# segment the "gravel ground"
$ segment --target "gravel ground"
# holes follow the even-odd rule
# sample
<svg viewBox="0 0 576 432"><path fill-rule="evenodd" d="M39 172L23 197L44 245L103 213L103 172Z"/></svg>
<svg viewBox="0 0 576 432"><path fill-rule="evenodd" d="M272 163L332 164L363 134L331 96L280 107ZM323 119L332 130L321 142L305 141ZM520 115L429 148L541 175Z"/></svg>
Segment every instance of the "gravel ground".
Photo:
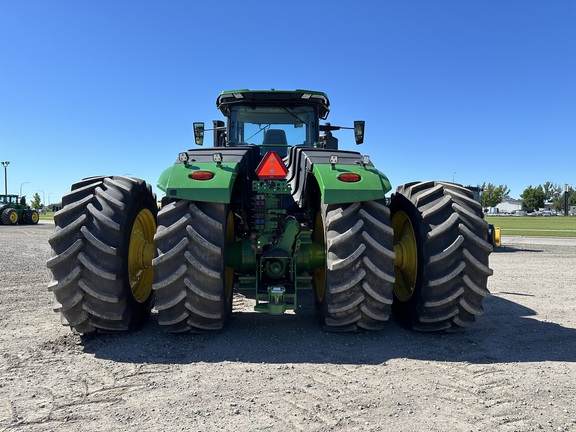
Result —
<svg viewBox="0 0 576 432"><path fill-rule="evenodd" d="M485 314L467 331L449 334L423 334L405 330L391 320L384 331L373 333L333 334L323 332L315 320L311 297L296 313L278 317L251 313L252 301L237 296L231 326L222 333L207 335L171 335L161 332L154 313L145 327L134 333L80 338L61 325L52 308L52 294L47 291L49 273L44 265L49 253L47 239L54 227L44 220L36 226L0 227L0 431L112 431L116 430L195 431L332 431L491 431L576 431L576 292L574 281L576 242L539 244L526 238L503 238L503 245L490 256L494 274L488 282L493 295L484 302Z"/></svg>

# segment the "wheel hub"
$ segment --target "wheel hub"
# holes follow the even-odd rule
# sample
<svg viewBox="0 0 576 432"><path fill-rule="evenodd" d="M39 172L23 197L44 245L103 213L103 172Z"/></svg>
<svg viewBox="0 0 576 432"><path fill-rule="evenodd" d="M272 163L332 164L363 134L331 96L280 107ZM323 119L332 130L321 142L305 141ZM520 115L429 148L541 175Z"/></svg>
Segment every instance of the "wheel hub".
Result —
<svg viewBox="0 0 576 432"><path fill-rule="evenodd" d="M128 269L130 286L134 298L140 303L145 302L152 290L153 272L152 261L154 257L154 234L156 230L156 223L153 215L148 209L144 209L138 215L134 223L131 234L130 241L128 259Z"/></svg>
<svg viewBox="0 0 576 432"><path fill-rule="evenodd" d="M392 227L394 231L394 244L395 260L394 264L396 280L394 286L394 293L399 300L404 302L409 300L413 294L415 288L418 270L418 258L416 237L413 226L408 215L404 211L399 211L393 215L391 222Z"/></svg>

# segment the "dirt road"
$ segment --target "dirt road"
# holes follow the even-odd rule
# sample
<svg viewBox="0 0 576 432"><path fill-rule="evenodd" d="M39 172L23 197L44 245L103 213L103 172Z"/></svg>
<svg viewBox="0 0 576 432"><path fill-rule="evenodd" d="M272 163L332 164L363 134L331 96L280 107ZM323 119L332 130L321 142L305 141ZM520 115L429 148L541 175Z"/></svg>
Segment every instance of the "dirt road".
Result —
<svg viewBox="0 0 576 432"><path fill-rule="evenodd" d="M490 256L494 275L488 283L493 295L484 302L485 313L473 328L457 334L422 334L408 331L391 322L379 333L329 334L322 331L315 320L311 299L296 313L276 317L252 313L250 300L235 298L235 312L230 327L222 333L209 335L171 335L161 332L154 314L146 326L134 334L103 335L82 339L60 325L58 315L52 312L52 295L47 290L49 274L45 266L49 251L47 239L53 229L51 223L43 222L36 226L0 227L0 431L229 431L425 431L576 431L576 245L556 245L507 242Z"/></svg>

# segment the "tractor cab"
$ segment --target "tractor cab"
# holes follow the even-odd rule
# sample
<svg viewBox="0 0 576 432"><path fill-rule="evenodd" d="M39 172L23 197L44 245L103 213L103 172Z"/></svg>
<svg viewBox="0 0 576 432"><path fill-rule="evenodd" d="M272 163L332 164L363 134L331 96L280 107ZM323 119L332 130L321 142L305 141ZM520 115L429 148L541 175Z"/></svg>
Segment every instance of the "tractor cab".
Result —
<svg viewBox="0 0 576 432"><path fill-rule="evenodd" d="M18 203L18 196L16 195L0 195L0 203L3 204L8 204L17 205Z"/></svg>
<svg viewBox="0 0 576 432"><path fill-rule="evenodd" d="M300 146L313 147L318 138L317 116L313 106L297 106L293 107L279 106L234 105L229 108L227 146L246 145L255 145L259 146L263 155L270 151L276 151L282 158L287 155L289 147L300 145Z"/></svg>
<svg viewBox="0 0 576 432"><path fill-rule="evenodd" d="M290 147L337 148L337 141L330 132L341 128L329 125L320 125L320 120L327 118L329 111L329 100L325 93L306 90L284 91L253 91L245 89L222 92L217 99L216 106L227 119L227 124L219 120L214 120L214 147L225 147L253 145L259 146L262 155L274 150L280 157L286 157ZM197 144L202 145L204 130L204 123L194 123L195 140ZM355 122L355 131L358 144L363 141L363 137L359 137L360 123L363 136L364 122ZM320 136L321 131L326 135Z"/></svg>

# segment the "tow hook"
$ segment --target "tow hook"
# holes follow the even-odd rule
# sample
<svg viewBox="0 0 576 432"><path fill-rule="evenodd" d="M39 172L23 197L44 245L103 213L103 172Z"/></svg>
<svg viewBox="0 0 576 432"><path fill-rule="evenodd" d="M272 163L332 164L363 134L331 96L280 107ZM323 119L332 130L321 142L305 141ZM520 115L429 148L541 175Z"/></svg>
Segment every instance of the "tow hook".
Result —
<svg viewBox="0 0 576 432"><path fill-rule="evenodd" d="M269 300L268 306L269 308L269 313L273 315L279 315L283 314L286 310L286 305L284 297L286 291L283 286L272 286L268 288Z"/></svg>

